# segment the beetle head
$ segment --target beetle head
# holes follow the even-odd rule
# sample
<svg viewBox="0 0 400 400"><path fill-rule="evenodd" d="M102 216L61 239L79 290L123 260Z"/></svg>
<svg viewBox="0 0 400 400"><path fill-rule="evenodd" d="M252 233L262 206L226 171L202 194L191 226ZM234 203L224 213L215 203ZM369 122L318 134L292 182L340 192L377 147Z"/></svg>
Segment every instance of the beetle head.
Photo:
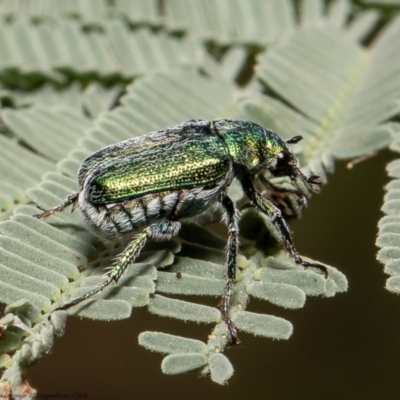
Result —
<svg viewBox="0 0 400 400"><path fill-rule="evenodd" d="M296 181L299 178L306 182L312 190L317 191L320 184L321 184L320 177L315 175L305 175L300 169L297 164L297 160L293 154L287 146L283 146L281 150L277 153L276 158L275 164L271 167L269 169L271 173L274 177L279 177L288 176L292 181ZM302 136L296 136L286 141L287 144L293 144L297 143L302 140Z"/></svg>

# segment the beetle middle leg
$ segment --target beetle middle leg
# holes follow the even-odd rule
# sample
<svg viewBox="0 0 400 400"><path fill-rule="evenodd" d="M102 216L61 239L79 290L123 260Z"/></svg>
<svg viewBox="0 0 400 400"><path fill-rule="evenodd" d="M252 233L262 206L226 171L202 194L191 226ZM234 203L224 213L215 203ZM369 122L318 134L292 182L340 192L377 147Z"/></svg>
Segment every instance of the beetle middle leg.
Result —
<svg viewBox="0 0 400 400"><path fill-rule="evenodd" d="M269 201L262 196L255 188L252 181L247 175L241 178L241 183L244 191L257 208L260 211L269 217L273 223L276 229L282 243L284 243L287 250L296 263L301 265L306 268L310 267L319 269L324 275L326 279L328 276L328 271L325 266L308 262L303 260L295 248L290 230L284 219L280 210Z"/></svg>
<svg viewBox="0 0 400 400"><path fill-rule="evenodd" d="M230 338L229 339L229 343L233 345L241 343L237 335L237 331L230 318L229 309L230 298L232 294L234 284L236 280L236 273L237 257L239 246L239 231L238 226L239 212L234 203L226 194L222 199L221 202L225 210L225 222L228 228L228 239L227 252L226 271L228 279L225 288L223 296L221 298L219 305L223 319L227 327Z"/></svg>
<svg viewBox="0 0 400 400"><path fill-rule="evenodd" d="M138 257L145 244L149 238L153 238L156 240L168 240L174 236L177 235L181 227L181 222L165 220L159 223L150 225L131 241L114 263L109 272L105 274L105 280L96 288L88 292L82 296L54 310L65 310L82 302L101 292L112 283L118 281L129 265L131 263Z"/></svg>

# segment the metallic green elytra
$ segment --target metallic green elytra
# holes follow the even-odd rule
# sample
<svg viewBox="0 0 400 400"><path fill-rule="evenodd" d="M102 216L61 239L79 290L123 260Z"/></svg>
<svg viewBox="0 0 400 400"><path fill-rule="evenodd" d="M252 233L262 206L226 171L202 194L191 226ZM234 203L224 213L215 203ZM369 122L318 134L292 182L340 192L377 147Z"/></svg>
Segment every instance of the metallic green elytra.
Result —
<svg viewBox="0 0 400 400"><path fill-rule="evenodd" d="M68 197L65 202L35 217L41 219L62 211L68 206L79 207L84 223L95 233L108 239L113 239L127 235L132 238L129 244L114 263L101 285L95 289L57 309L67 309L97 294L113 282L117 282L129 264L135 260L148 239L165 240L178 234L183 220L197 216L220 204L224 211L224 220L228 228L228 239L226 269L227 281L219 306L228 331L230 344L239 343L236 330L229 316L229 302L235 282L239 237L238 226L239 212L235 204L226 193L234 177L240 181L244 192L258 211L266 215L271 221L277 234L296 263L306 267L316 267L328 276L325 266L304 262L294 247L291 233L279 208L259 192L254 185L255 179L263 173L262 181L273 193L290 193L296 195L302 203L306 200L299 191L276 186L265 177L264 172L268 172L270 177L287 176L293 181L300 179L314 191L320 183L318 176L305 176L298 167L296 159L287 145L295 143L302 139L299 135L286 142L276 134L254 123L242 120L219 119L214 121L193 120L106 147L86 158L79 170L78 177L81 190Z"/></svg>

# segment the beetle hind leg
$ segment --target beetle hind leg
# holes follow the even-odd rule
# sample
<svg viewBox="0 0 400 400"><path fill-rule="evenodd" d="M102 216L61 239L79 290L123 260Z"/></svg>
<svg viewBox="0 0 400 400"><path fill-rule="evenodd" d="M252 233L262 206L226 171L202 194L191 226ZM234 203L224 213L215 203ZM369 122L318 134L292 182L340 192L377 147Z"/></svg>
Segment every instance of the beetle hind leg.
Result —
<svg viewBox="0 0 400 400"><path fill-rule="evenodd" d="M228 242L227 249L226 272L228 280L225 286L224 292L219 303L219 307L224 321L226 325L229 335L229 345L240 344L240 341L237 335L237 331L232 322L229 312L229 305L233 290L234 285L236 281L236 275L237 257L239 246L239 231L238 226L239 212L232 200L229 197L225 195L221 202L225 210L225 222L228 228Z"/></svg>
<svg viewBox="0 0 400 400"><path fill-rule="evenodd" d="M170 221L166 220L159 223L151 225L144 229L140 235L134 238L116 260L109 271L105 275L105 280L96 288L88 292L82 296L62 306L55 309L54 311L61 310L66 310L86 300L99 293L109 286L113 282L117 282L130 264L137 258L149 238L153 238L156 240L168 240L173 236L177 235L181 227L181 223L176 221Z"/></svg>
<svg viewBox="0 0 400 400"><path fill-rule="evenodd" d="M79 192L77 192L73 194L67 197L67 198L64 202L49 210L45 210L43 213L34 215L35 218L39 219L43 219L55 214L57 214L62 212L68 207L72 205L73 206L72 211L74 210L77 204L79 196Z"/></svg>

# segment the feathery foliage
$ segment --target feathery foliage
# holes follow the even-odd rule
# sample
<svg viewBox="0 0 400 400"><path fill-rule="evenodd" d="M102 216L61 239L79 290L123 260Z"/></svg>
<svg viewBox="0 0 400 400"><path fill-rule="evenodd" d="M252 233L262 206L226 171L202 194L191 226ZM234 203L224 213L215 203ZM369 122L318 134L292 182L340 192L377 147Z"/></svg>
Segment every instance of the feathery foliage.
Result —
<svg viewBox="0 0 400 400"><path fill-rule="evenodd" d="M7 305L5 316L0 321L0 367L4 368L0 388L17 395L27 388L24 373L51 349L55 336L64 333L67 313L50 311L96 286L124 243L114 243L107 247L83 226L79 213L62 213L44 222L31 217L39 210L53 207L78 188L76 173L84 158L104 146L190 119L242 118L258 122L286 138L299 133L306 139L294 148L304 169L321 176L326 184L335 159L359 157L390 145L397 151L398 123L388 121L399 113L400 70L399 49L400 18L395 19L366 47L365 40L375 28L380 14L374 9L357 12L348 1L333 1L327 10L322 0L301 0L298 11L293 0L248 1L164 0L162 9L156 1L4 1L0 2L1 33L0 38L0 98L2 102L0 142L0 211L6 218L0 222L0 301ZM226 329L217 308L177 299L173 295L194 295L221 296L224 285L225 241L200 225L186 224L179 240L150 244L114 287L71 310L71 314L98 320L128 319L133 307L145 307L151 314L214 325L206 342L158 332L142 332L138 343L148 349L166 354L161 367L166 375L196 370L222 385L233 375L233 366L223 353L226 343ZM271 244L267 219L250 209L244 210L240 224L242 234L255 242L241 247L238 278L232 299L232 319L239 330L274 339L289 339L293 329L290 322L277 316L254 313L245 310L252 296L292 310L304 307L307 295L331 297L348 289L345 276L329 265L329 279L298 267L279 246ZM396 276L397 238L397 184L395 179L390 185L385 210L389 215L381 221L380 260L386 263L386 271ZM240 202L243 194L233 185L233 197ZM387 284L392 291L399 287L395 276ZM391 177L400 178L395 161L391 167ZM20 160L17 170L13 161Z"/></svg>

